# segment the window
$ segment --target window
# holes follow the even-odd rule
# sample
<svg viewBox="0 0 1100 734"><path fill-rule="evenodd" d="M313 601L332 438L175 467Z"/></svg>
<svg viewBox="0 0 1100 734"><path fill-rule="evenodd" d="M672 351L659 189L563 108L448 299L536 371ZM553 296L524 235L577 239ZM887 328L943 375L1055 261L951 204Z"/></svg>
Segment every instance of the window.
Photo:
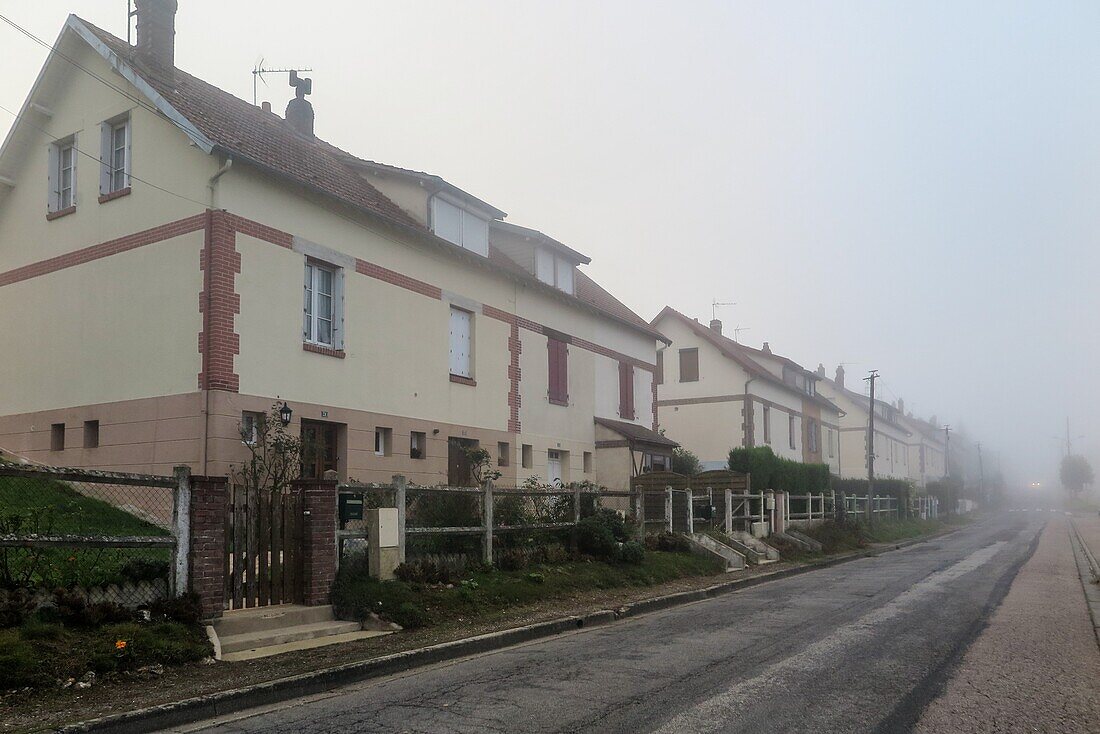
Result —
<svg viewBox="0 0 1100 734"><path fill-rule="evenodd" d="M51 451L62 451L65 447L65 423L57 423L51 425Z"/></svg>
<svg viewBox="0 0 1100 734"><path fill-rule="evenodd" d="M634 420L636 416L635 411L634 378L634 366L626 362L619 362L619 383L620 401L619 416L625 420Z"/></svg>
<svg viewBox="0 0 1100 734"><path fill-rule="evenodd" d="M488 220L436 195L431 200L432 231L438 236L464 248L488 257Z"/></svg>
<svg viewBox="0 0 1100 734"><path fill-rule="evenodd" d="M336 294L337 274L335 268L311 261L305 263L304 280L304 308L303 337L306 342L336 348Z"/></svg>
<svg viewBox="0 0 1100 734"><path fill-rule="evenodd" d="M510 444L507 442L498 442L498 448L497 465L500 467L508 467L510 464Z"/></svg>
<svg viewBox="0 0 1100 734"><path fill-rule="evenodd" d="M670 456L645 453L642 459L642 473L653 472L668 471L671 465Z"/></svg>
<svg viewBox="0 0 1100 734"><path fill-rule="evenodd" d="M99 420L84 421L83 440L83 448L99 448Z"/></svg>
<svg viewBox="0 0 1100 734"><path fill-rule="evenodd" d="M410 459L425 459L426 433L414 431L410 433Z"/></svg>
<svg viewBox="0 0 1100 734"><path fill-rule="evenodd" d="M565 292L572 294L574 290L574 263L545 248L539 248L536 252L536 277L542 282L552 285Z"/></svg>
<svg viewBox="0 0 1100 734"><path fill-rule="evenodd" d="M466 378L472 378L472 372L471 368L473 315L468 311L451 306L450 313L450 374Z"/></svg>
<svg viewBox="0 0 1100 734"><path fill-rule="evenodd" d="M831 459L835 457L835 432L831 429L826 429L826 432L828 444L828 455Z"/></svg>
<svg viewBox="0 0 1100 734"><path fill-rule="evenodd" d="M258 442L261 422L265 419L265 415L261 413L246 411L242 413L240 425L240 431L242 442L247 445L254 445Z"/></svg>
<svg viewBox="0 0 1100 734"><path fill-rule="evenodd" d="M763 408L763 436L765 444L771 444L771 411L770 406L765 405Z"/></svg>
<svg viewBox="0 0 1100 734"><path fill-rule="evenodd" d="M76 169L75 138L69 138L51 145L49 151L49 171L48 178L49 188L48 213L63 211L76 205Z"/></svg>
<svg viewBox="0 0 1100 734"><path fill-rule="evenodd" d="M809 452L812 453L817 453L819 449L818 432L818 425L815 419L809 419L807 422L807 437Z"/></svg>
<svg viewBox="0 0 1100 734"><path fill-rule="evenodd" d="M657 351L656 356L656 365L655 380L658 385L664 384L664 372L663 359L664 349Z"/></svg>
<svg viewBox="0 0 1100 734"><path fill-rule="evenodd" d="M583 466L583 471L587 474L593 472L593 456L592 452L585 451L582 456Z"/></svg>
<svg viewBox="0 0 1100 734"><path fill-rule="evenodd" d="M392 429L384 427L376 427L375 434L375 439L374 452L376 456L390 456L392 448Z"/></svg>
<svg viewBox="0 0 1100 734"><path fill-rule="evenodd" d="M557 486L563 484L565 476L565 469L568 465L568 452L556 450L548 450L547 455L547 480L549 484Z"/></svg>
<svg viewBox="0 0 1100 734"><path fill-rule="evenodd" d="M789 415L789 445L791 449L795 449L797 444L796 443L796 433L795 418L793 415Z"/></svg>
<svg viewBox="0 0 1100 734"><path fill-rule="evenodd" d="M521 447L521 466L525 469L531 469L533 466L533 447L524 443Z"/></svg>
<svg viewBox="0 0 1100 734"><path fill-rule="evenodd" d="M680 382L693 382L699 380L699 373L698 348L679 349L679 362Z"/></svg>
<svg viewBox="0 0 1100 734"><path fill-rule="evenodd" d="M568 348L565 342L551 337L547 342L548 352L548 396L550 403L563 406L568 405Z"/></svg>
<svg viewBox="0 0 1100 734"><path fill-rule="evenodd" d="M124 190L130 186L131 164L131 129L129 117L104 123L101 127L101 167L100 190L101 196Z"/></svg>

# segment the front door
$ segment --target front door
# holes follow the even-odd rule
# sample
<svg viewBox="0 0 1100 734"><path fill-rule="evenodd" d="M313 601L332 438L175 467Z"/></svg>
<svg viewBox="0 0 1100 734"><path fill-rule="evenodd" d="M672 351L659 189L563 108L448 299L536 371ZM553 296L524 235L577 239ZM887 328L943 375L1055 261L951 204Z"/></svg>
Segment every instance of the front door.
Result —
<svg viewBox="0 0 1100 734"><path fill-rule="evenodd" d="M337 442L337 424L302 420L301 432L302 448L302 479L318 479L323 478L326 471L337 470L338 447Z"/></svg>
<svg viewBox="0 0 1100 734"><path fill-rule="evenodd" d="M554 450L549 450L547 458L547 479L549 484L554 485L559 485L562 481L562 465L561 452Z"/></svg>
<svg viewBox="0 0 1100 734"><path fill-rule="evenodd" d="M477 447L477 442L473 440L453 437L448 437L448 486L465 487L473 485L472 468L466 451Z"/></svg>

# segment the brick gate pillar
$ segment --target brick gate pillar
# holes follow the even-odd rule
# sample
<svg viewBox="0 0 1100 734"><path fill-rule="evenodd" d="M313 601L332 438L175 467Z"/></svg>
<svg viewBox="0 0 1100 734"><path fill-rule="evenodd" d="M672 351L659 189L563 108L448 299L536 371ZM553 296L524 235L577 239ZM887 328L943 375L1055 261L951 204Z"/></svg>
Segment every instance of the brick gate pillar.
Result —
<svg viewBox="0 0 1100 734"><path fill-rule="evenodd" d="M335 472L328 471L324 480L299 480L294 483L303 493L303 601L307 606L330 604L330 591L335 578L337 563L337 543L336 536L337 514L337 481Z"/></svg>
<svg viewBox="0 0 1100 734"><path fill-rule="evenodd" d="M204 619L220 617L225 609L225 579L226 549L225 528L228 509L228 477L191 476L189 574L190 590L198 595Z"/></svg>

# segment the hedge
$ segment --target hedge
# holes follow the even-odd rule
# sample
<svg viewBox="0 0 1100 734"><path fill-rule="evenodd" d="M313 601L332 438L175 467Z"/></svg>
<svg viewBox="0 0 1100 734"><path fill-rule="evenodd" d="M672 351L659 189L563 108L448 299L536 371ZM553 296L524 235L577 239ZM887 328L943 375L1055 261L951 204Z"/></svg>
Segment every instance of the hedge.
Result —
<svg viewBox="0 0 1100 734"><path fill-rule="evenodd" d="M914 486L909 480L889 479L884 478L874 480L874 495L884 497L892 497L897 499L903 506L915 492ZM843 492L848 495L863 496L868 495L868 479L843 479L834 476L831 481L831 489L837 493Z"/></svg>
<svg viewBox="0 0 1100 734"><path fill-rule="evenodd" d="M751 474L751 486L756 491L770 489L790 492L794 494L821 494L829 491L830 474L827 464L809 464L780 458L774 454L771 448L766 446L754 448L735 448L730 450L728 464L731 470Z"/></svg>

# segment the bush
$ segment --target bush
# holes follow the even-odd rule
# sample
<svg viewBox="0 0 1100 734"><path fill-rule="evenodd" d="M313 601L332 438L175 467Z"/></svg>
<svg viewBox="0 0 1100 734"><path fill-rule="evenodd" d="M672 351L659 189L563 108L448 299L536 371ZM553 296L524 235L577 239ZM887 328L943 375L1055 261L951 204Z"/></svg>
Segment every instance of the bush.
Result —
<svg viewBox="0 0 1100 734"><path fill-rule="evenodd" d="M31 593L24 589L17 589L8 592L0 597L0 629L18 626L29 616L34 609L35 604Z"/></svg>
<svg viewBox="0 0 1100 734"><path fill-rule="evenodd" d="M186 624L197 624L203 617L200 598L195 592L190 592L174 598L158 600L150 606L150 614L155 618L161 618Z"/></svg>
<svg viewBox="0 0 1100 734"><path fill-rule="evenodd" d="M783 459L775 455L770 446L751 448L734 448L729 451L728 465L731 470L750 474L752 486L755 492L770 489L798 494L818 494L828 492L830 485L830 476L827 464L809 464Z"/></svg>
<svg viewBox="0 0 1100 734"><path fill-rule="evenodd" d="M444 584L453 583L463 574L464 569L456 565L429 559L417 559L400 564L394 571L395 577L403 581L414 583L427 583ZM369 575L365 559L362 565L362 572L364 576Z"/></svg>
<svg viewBox="0 0 1100 734"><path fill-rule="evenodd" d="M45 621L55 622L78 627L97 627L105 624L118 623L134 620L134 613L123 607L110 602L89 603L85 597L76 592L59 589L54 592L53 604L38 611L38 616Z"/></svg>
<svg viewBox="0 0 1100 734"><path fill-rule="evenodd" d="M595 515L582 519L576 527L578 547L581 552L588 554L599 559L612 559L616 557L618 550L618 543L612 530L600 515Z"/></svg>
<svg viewBox="0 0 1100 734"><path fill-rule="evenodd" d="M498 559L497 564L501 571L518 571L530 565L531 559L527 552L518 548L510 548L501 552Z"/></svg>
<svg viewBox="0 0 1100 734"><path fill-rule="evenodd" d="M680 535L664 531L655 535L647 535L645 541L645 547L652 550L681 553L691 553L691 546L687 539Z"/></svg>
<svg viewBox="0 0 1100 734"><path fill-rule="evenodd" d="M147 581L155 581L168 578L170 567L169 562L165 560L142 558L137 558L127 561L119 570L119 574L123 579L136 583Z"/></svg>
<svg viewBox="0 0 1100 734"><path fill-rule="evenodd" d="M405 629L413 629L429 625L431 622L430 616L416 604L411 602L403 602L390 616L393 621Z"/></svg>
<svg viewBox="0 0 1100 734"><path fill-rule="evenodd" d="M620 560L625 563L639 565L644 562L645 554L645 549L641 544L635 541L630 541L623 544L620 550Z"/></svg>

